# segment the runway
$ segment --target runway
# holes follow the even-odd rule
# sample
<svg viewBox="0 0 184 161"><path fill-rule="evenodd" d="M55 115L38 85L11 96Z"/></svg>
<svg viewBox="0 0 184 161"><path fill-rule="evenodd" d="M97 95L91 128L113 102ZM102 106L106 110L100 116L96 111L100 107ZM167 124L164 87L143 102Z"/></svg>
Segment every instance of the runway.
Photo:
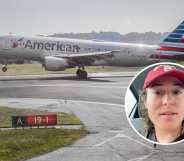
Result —
<svg viewBox="0 0 184 161"><path fill-rule="evenodd" d="M100 76L92 77L88 80L82 81L66 76L53 79L47 78L42 78L40 75L38 80L33 76L26 80L23 75L22 78L0 77L0 104L2 105L15 106L24 108L28 107L46 109L52 111L59 111L76 114L82 120L86 127L91 132L86 137L78 141L71 146L37 157L31 159L28 161L60 161L58 160L67 161L119 161L138 161L148 160L152 161L175 160L183 160L184 154L183 143L171 146L158 146L156 151L153 149L153 145L145 141L141 138L132 130L127 121L124 110L124 97L126 89L130 82L133 74L130 74L130 76L124 75L120 77L116 76L106 77Z"/></svg>
<svg viewBox="0 0 184 161"><path fill-rule="evenodd" d="M39 80L37 80L35 76L27 78L27 76L23 77L23 76L17 78L15 77L0 77L0 88L1 90L0 97L21 98L36 98L57 99L78 100L87 101L102 102L107 103L124 104L124 94L123 90L126 90L129 81L132 77L122 77L126 81L123 82L121 77L117 77L107 78L106 77L102 78L93 77L86 81L82 81L75 78L67 75L66 77L54 77L55 79L51 77L43 78L39 76Z"/></svg>

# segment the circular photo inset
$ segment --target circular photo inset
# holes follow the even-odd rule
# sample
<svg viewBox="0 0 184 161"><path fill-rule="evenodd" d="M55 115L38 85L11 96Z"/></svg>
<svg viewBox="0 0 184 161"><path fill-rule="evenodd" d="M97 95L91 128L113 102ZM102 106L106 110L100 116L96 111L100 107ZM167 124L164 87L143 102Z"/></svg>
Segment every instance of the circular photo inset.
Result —
<svg viewBox="0 0 184 161"><path fill-rule="evenodd" d="M150 142L156 144L169 145L178 143L184 140L184 135L184 66L174 63L165 62L151 65L145 68L137 74L131 82L126 92L125 99L125 111L129 122L132 128L143 138Z"/></svg>

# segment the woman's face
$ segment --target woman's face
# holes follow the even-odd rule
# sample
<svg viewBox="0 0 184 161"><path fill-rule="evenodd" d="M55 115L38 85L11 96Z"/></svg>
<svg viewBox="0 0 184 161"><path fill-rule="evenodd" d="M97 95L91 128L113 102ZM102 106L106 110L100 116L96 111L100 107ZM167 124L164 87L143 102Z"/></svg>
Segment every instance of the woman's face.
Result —
<svg viewBox="0 0 184 161"><path fill-rule="evenodd" d="M148 115L153 124L154 124L155 128L165 130L175 130L179 128L181 128L181 124L184 117L184 89L183 85L180 80L174 77L170 76L164 76L160 78L159 78L154 82L152 86L146 89L145 107L146 107L148 111Z"/></svg>

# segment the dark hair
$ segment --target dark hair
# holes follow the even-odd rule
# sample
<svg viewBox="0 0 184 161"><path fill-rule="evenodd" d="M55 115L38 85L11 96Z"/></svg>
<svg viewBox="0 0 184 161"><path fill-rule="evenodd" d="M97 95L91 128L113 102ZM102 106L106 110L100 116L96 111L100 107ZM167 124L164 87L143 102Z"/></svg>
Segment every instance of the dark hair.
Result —
<svg viewBox="0 0 184 161"><path fill-rule="evenodd" d="M144 126L146 133L154 133L155 131L154 125L153 124L148 115L148 111L146 107L145 106L145 101L147 96L146 89L143 89L143 91L139 91L139 95L138 106L139 113L141 118L143 118L144 122Z"/></svg>

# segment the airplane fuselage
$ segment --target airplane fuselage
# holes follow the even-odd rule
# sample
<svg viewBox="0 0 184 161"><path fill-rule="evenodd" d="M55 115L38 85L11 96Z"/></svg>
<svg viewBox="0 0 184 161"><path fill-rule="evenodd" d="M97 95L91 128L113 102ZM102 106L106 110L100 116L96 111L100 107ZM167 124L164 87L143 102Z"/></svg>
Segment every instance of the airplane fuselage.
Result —
<svg viewBox="0 0 184 161"><path fill-rule="evenodd" d="M126 43L108 42L92 40L88 40L68 39L64 38L42 37L29 37L13 36L9 35L9 36L0 37L0 58L4 58L7 59L11 58L20 59L28 59L43 62L45 57L49 56L58 57L63 57L63 55L69 55L90 53L110 51L113 51L113 56L105 60L96 60L93 65L102 65L125 66L141 66L160 61L157 59L151 59L150 56L155 53L157 46L153 45L133 44ZM91 65L93 64L88 64Z"/></svg>

